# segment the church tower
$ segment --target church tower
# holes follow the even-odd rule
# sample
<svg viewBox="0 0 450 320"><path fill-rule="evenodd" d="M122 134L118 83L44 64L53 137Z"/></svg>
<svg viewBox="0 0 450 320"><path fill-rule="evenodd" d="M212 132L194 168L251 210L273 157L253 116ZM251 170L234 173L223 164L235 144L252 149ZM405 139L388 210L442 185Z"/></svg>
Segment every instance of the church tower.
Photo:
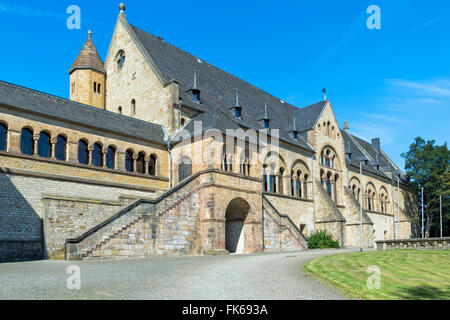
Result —
<svg viewBox="0 0 450 320"><path fill-rule="evenodd" d="M88 38L81 51L69 71L70 79L70 100L89 105L101 109L105 109L105 102L106 74L103 63L100 58L96 48L92 40L92 32L88 31Z"/></svg>

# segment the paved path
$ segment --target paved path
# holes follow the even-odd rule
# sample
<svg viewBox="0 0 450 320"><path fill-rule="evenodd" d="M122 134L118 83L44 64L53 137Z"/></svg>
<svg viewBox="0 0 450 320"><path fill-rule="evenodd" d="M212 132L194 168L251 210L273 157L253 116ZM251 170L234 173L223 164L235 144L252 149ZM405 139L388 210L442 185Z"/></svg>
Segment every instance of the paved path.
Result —
<svg viewBox="0 0 450 320"><path fill-rule="evenodd" d="M160 300L171 299L197 300L202 299L223 300L251 300L286 299L290 300L305 299L344 299L340 295L329 290L315 280L304 276L301 268L308 260L331 254L347 252L352 250L301 251L297 253L193 257L168 257L139 260L101 261L82 261L78 262L62 261L43 261L0 264L0 299L156 299ZM68 275L65 270L71 265L78 265L81 271L81 290L68 290L66 286Z"/></svg>

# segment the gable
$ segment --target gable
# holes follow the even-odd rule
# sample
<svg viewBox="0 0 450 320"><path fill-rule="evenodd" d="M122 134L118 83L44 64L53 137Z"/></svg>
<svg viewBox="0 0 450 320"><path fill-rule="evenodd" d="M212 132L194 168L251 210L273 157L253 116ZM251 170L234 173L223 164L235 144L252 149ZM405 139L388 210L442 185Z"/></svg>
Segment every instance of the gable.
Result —
<svg viewBox="0 0 450 320"><path fill-rule="evenodd" d="M147 58L139 43L123 17L119 16L109 48L105 64L105 69L107 74L106 91L106 109L117 113L120 107L122 114L133 117L163 126L170 132L174 129L175 119L173 104L177 101L173 98L178 95L177 84L165 85L164 81L161 74ZM118 63L120 53L124 58L122 64Z"/></svg>

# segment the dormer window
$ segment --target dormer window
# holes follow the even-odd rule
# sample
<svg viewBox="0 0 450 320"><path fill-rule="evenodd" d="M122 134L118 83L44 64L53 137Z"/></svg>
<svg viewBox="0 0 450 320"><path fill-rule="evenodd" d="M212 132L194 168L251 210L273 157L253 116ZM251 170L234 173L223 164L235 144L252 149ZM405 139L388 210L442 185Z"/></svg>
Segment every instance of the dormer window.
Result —
<svg viewBox="0 0 450 320"><path fill-rule="evenodd" d="M196 103L200 102L200 92L197 90L192 90L192 98L193 102L198 102Z"/></svg>
<svg viewBox="0 0 450 320"><path fill-rule="evenodd" d="M198 103L200 103L200 96L201 90L198 88L197 83L197 70L194 70L194 80L192 88L187 91L187 93L189 93L193 102Z"/></svg>
<svg viewBox="0 0 450 320"><path fill-rule="evenodd" d="M237 108L235 110L235 117L239 119L241 118L241 109Z"/></svg>
<svg viewBox="0 0 450 320"><path fill-rule="evenodd" d="M296 140L298 139L298 132L295 131L291 134L293 135L293 139Z"/></svg>
<svg viewBox="0 0 450 320"><path fill-rule="evenodd" d="M117 64L120 70L123 66L125 62L125 53L122 51L120 51L117 56Z"/></svg>
<svg viewBox="0 0 450 320"><path fill-rule="evenodd" d="M270 125L270 120L268 119L264 119L263 121L264 127L265 129L269 129Z"/></svg>

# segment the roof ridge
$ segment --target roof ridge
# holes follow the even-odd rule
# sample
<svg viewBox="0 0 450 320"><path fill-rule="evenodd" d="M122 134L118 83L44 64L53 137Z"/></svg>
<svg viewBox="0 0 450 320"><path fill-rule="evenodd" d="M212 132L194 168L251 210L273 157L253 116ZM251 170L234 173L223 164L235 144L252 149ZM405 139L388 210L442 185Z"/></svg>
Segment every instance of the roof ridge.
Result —
<svg viewBox="0 0 450 320"><path fill-rule="evenodd" d="M163 42L167 45L180 52L188 55L191 57L199 60L211 67L232 77L239 81L243 82L250 86L266 95L270 96L270 97L280 101L284 105L290 107L294 112L297 108L299 110L314 106L324 101L321 101L302 108L296 106L262 89L257 87L249 82L236 76L231 73L224 70L193 54L178 47L162 39L162 38L140 28L132 24L129 24L131 28L135 29L156 39Z"/></svg>

